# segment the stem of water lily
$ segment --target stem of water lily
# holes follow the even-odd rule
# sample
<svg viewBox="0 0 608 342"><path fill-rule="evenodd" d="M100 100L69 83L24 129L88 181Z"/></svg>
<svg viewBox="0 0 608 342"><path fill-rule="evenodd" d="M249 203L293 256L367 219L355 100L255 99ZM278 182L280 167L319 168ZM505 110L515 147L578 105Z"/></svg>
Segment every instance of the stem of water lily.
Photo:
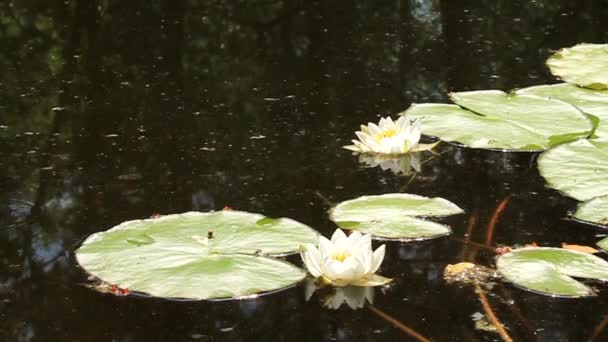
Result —
<svg viewBox="0 0 608 342"><path fill-rule="evenodd" d="M409 335L418 341L423 342L431 342L431 340L425 337L395 318L391 316L371 305L367 305L368 309L381 318L394 326L405 333Z"/></svg>
<svg viewBox="0 0 608 342"><path fill-rule="evenodd" d="M492 242L495 229L498 220L505 209L510 200L511 195L509 194L501 201L495 210L492 216L488 225L486 236L486 246L490 246Z"/></svg>
<svg viewBox="0 0 608 342"><path fill-rule="evenodd" d="M494 313L485 294L477 282L475 285L475 291L478 295L485 313L490 322L496 327L497 331L504 341L509 342L513 342L513 339L509 335L503 325L498 319Z"/></svg>
<svg viewBox="0 0 608 342"><path fill-rule="evenodd" d="M477 250L473 250L471 254L469 244L475 227L477 222L478 216L478 210L476 207L471 214L467 221L467 230L464 239L465 246L462 250L461 256L464 261L470 261L472 262L475 258Z"/></svg>

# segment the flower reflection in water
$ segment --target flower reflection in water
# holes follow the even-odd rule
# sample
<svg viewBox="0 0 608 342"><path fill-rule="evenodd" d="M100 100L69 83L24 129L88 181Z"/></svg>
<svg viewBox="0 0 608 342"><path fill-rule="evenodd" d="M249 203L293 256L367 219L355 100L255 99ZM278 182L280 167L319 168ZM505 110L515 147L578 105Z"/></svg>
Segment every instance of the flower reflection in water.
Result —
<svg viewBox="0 0 608 342"><path fill-rule="evenodd" d="M359 162L372 168L375 167L379 167L385 171L389 170L397 175L401 174L408 175L414 172L417 173L421 172L421 152L412 152L405 155L392 155L370 154L359 154Z"/></svg>
<svg viewBox="0 0 608 342"><path fill-rule="evenodd" d="M314 281L310 280L306 282L306 300L308 301L317 290L319 290L318 295L323 306L326 308L333 310L337 310L345 304L352 310L356 310L365 307L366 303L373 304L374 300L374 287L351 286L339 287L317 287Z"/></svg>

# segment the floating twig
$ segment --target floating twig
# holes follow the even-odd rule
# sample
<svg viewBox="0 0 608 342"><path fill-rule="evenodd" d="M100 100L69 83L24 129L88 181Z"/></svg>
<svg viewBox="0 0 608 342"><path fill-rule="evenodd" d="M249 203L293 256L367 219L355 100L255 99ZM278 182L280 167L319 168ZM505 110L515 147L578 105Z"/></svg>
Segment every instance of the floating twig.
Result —
<svg viewBox="0 0 608 342"><path fill-rule="evenodd" d="M375 314L384 320L388 322L400 330L409 335L418 341L423 342L431 342L431 340L425 337L411 328L406 325L402 322L371 305L367 305L367 308Z"/></svg>

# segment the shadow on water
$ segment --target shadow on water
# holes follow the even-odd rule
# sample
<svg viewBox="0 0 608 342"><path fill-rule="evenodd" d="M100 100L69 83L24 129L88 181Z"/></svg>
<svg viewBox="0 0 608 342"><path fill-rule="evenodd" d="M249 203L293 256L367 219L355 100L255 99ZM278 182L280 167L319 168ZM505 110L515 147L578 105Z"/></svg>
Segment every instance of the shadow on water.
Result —
<svg viewBox="0 0 608 342"><path fill-rule="evenodd" d="M340 148L349 142L359 124L401 111L414 102L445 101L447 91L491 88L510 89L554 81L542 63L553 49L581 42L607 42L602 20L608 15L604 1L458 1L421 0L379 1L150 1L21 1L0 3L0 71L0 259L0 339L8 341L134 341L138 340L263 341L393 341L409 337L370 310L324 310L315 296L306 302L302 286L249 301L210 303L181 302L103 295L81 285L87 278L75 264L72 253L85 236L130 219L184 211L221 209L224 205L274 216L290 216L328 234L335 228L326 216L327 202L336 202L362 195L401 191L447 198L465 209L467 213L446 219L455 231L451 237L411 244L389 243L382 273L397 279L395 286L377 293L374 306L434 341L497 340L498 334L476 330L471 315L484 311L473 288L445 284L441 275L446 264L467 260L492 266L495 246L531 243L556 247L563 242L592 245L603 232L565 219L576 203L546 188L535 167L536 154L477 151L441 144L442 155L424 163L414 178L367 165ZM494 310L515 340L566 341L607 338L605 287L594 299L562 300L539 296L502 284L486 295Z"/></svg>

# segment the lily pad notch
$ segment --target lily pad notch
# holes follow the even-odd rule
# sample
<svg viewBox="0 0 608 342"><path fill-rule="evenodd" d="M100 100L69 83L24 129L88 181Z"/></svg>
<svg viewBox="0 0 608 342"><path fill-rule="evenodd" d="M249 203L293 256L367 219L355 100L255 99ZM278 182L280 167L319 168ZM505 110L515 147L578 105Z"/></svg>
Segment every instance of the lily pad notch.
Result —
<svg viewBox="0 0 608 342"><path fill-rule="evenodd" d="M391 193L382 195L364 196L342 202L331 209L329 213L330 217L340 228L359 231L366 234L371 234L374 239L385 240L410 241L427 240L451 234L452 230L449 226L428 220L428 218L438 218L465 212L452 202L442 198L431 198L412 194L400 193Z"/></svg>
<svg viewBox="0 0 608 342"><path fill-rule="evenodd" d="M305 271L285 261L273 258L297 253L301 244L317 242L318 234L315 230L299 222L286 218L274 219L258 214L239 211L219 211L210 213L192 212L163 216L159 218L127 221L109 230L93 234L87 238L76 252L77 261L85 271L107 283L136 292L162 298L198 300L241 299L281 290L292 286L305 278Z"/></svg>
<svg viewBox="0 0 608 342"><path fill-rule="evenodd" d="M538 169L550 187L584 203L579 206L573 217L578 220L601 226L608 226L608 215L606 211L608 204L608 137L588 140L583 139L558 146L543 153L538 160Z"/></svg>

